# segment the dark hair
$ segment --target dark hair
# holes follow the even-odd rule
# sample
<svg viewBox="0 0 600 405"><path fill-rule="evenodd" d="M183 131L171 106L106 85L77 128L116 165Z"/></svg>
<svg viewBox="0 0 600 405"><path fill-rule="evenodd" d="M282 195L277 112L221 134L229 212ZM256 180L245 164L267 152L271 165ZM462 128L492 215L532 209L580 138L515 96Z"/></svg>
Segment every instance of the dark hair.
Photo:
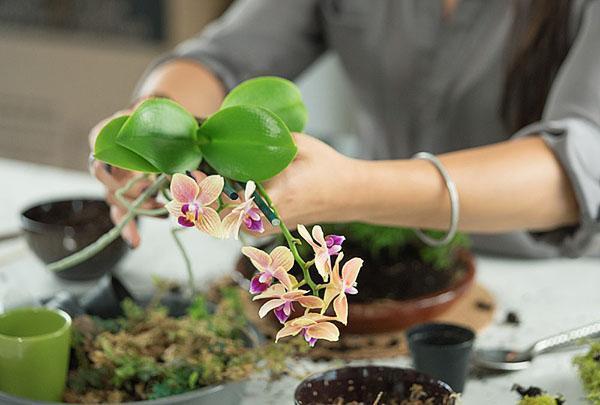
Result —
<svg viewBox="0 0 600 405"><path fill-rule="evenodd" d="M569 24L572 0L513 0L515 17L512 32L512 37L508 45L509 57L501 103L501 116L507 128L513 132L541 118L547 96L555 77L569 50L571 44Z"/></svg>

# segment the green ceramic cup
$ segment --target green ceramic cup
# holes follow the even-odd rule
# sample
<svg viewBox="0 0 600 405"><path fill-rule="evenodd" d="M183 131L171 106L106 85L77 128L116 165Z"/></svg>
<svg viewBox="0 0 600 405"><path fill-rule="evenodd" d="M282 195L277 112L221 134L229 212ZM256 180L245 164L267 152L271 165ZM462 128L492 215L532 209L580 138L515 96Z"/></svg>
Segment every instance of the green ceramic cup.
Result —
<svg viewBox="0 0 600 405"><path fill-rule="evenodd" d="M19 308L0 315L0 390L13 395L35 400L60 401L65 387L70 351L71 329L71 318L64 311L41 308Z"/></svg>

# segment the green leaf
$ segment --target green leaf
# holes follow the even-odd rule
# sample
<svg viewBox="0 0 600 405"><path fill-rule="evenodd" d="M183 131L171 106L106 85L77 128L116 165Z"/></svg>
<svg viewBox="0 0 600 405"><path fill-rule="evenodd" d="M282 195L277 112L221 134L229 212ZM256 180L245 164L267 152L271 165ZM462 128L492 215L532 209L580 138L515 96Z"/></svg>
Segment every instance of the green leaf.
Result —
<svg viewBox="0 0 600 405"><path fill-rule="evenodd" d="M277 77L260 77L245 81L240 84L231 91L224 99L221 109L239 105L250 105L262 107L273 112L286 124L290 131L295 132L302 132L307 119L307 111L302 99L301 93L295 84L285 79Z"/></svg>
<svg viewBox="0 0 600 405"><path fill-rule="evenodd" d="M203 156L197 144L197 137L198 124L193 116L178 104L170 100L162 98L154 98L145 101L139 106L124 124L117 136L117 143L141 156L162 172L167 173L180 172L197 168Z"/></svg>
<svg viewBox="0 0 600 405"><path fill-rule="evenodd" d="M220 110L205 121L198 131L203 155L207 162L220 174L231 179L241 181L253 180L259 182L269 179L286 168L296 155L297 149L289 131L283 121L270 111L260 107L252 106L235 106Z"/></svg>
<svg viewBox="0 0 600 405"><path fill-rule="evenodd" d="M154 173L160 171L144 158L128 149L116 143L117 135L129 116L125 115L116 118L107 123L102 129L98 135L94 147L94 157L99 160L124 169Z"/></svg>

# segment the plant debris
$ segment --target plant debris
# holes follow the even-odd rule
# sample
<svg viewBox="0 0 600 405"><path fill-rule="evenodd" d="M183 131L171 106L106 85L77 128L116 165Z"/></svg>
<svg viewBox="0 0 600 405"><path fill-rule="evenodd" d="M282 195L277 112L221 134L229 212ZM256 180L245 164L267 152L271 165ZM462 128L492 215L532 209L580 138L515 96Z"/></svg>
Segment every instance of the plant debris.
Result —
<svg viewBox="0 0 600 405"><path fill-rule="evenodd" d="M509 311L506 316L504 323L510 325L519 326L521 322L519 315L514 311Z"/></svg>
<svg viewBox="0 0 600 405"><path fill-rule="evenodd" d="M562 395L554 396L549 395L545 391L538 387L532 386L526 388L518 384L514 384L511 390L517 392L521 397L517 405L562 405L566 402Z"/></svg>
<svg viewBox="0 0 600 405"><path fill-rule="evenodd" d="M441 399L431 397L423 390L423 386L418 384L413 384L410 388L409 398L407 399L400 400L393 398L389 399L385 399L385 392L379 392L373 403L369 402L370 403L355 401L346 402L345 398L339 397L333 401L333 405L414 405L450 405L456 403L457 395L455 394L447 396Z"/></svg>
<svg viewBox="0 0 600 405"><path fill-rule="evenodd" d="M587 399L594 405L600 405L600 343L593 343L591 346L587 354L575 357L574 363L578 368L580 378L587 395Z"/></svg>
<svg viewBox="0 0 600 405"><path fill-rule="evenodd" d="M75 319L73 325L73 352L74 364L69 373L64 401L72 403L114 403L162 398L215 384L244 380L257 371L267 370L274 377L287 371L286 359L302 350L303 345L297 340L292 340L287 343L257 345L242 311L237 288L226 287L221 289L213 309L206 296L198 296L188 310L186 315L178 318L168 316L166 308L155 306L145 309L126 299L122 304L124 314L121 318L106 320L84 316Z"/></svg>

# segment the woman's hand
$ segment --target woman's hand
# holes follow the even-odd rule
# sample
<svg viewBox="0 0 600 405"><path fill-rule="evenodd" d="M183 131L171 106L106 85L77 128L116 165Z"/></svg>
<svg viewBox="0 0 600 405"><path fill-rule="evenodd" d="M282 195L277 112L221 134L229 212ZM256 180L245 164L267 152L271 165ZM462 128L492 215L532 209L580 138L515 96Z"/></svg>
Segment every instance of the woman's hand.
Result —
<svg viewBox="0 0 600 405"><path fill-rule="evenodd" d="M119 202L115 196L115 192L124 185L138 173L114 167L103 162L92 159L90 166L90 171L99 181L103 183L106 189L106 200L110 207L110 212L111 218L116 225L127 213L127 209ZM130 221L123 230L122 236L129 245L133 248L137 247L140 242L140 236L135 221ZM93 151L95 141L101 129L111 120L119 116L130 114L132 110L122 110L97 124L89 133L89 139L91 150ZM136 185L123 196L131 202L151 183L147 180L143 180L136 183ZM158 203L155 199L148 199L140 208L150 209L161 208L162 204Z"/></svg>
<svg viewBox="0 0 600 405"><path fill-rule="evenodd" d="M319 222L339 222L354 220L353 201L355 179L359 174L360 161L349 158L339 153L329 146L319 140L305 134L295 133L293 135L298 148L298 153L295 159L282 173L265 183L267 191L283 220L290 228L295 228L297 224L311 224Z"/></svg>

